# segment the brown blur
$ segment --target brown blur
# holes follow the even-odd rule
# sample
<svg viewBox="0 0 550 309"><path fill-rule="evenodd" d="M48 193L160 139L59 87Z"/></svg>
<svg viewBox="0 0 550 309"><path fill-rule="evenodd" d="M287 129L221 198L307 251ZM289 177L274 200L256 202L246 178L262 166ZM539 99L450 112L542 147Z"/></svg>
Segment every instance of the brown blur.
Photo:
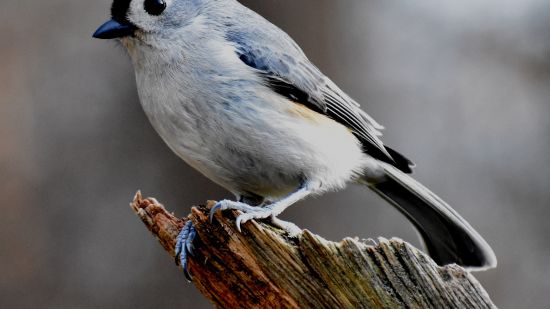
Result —
<svg viewBox="0 0 550 309"><path fill-rule="evenodd" d="M0 218L0 308L210 308L129 209L128 204L137 189L156 197L183 217L193 204L231 196L179 160L159 139L143 114L137 98L132 67L123 49L115 43L91 39L91 33L107 18L110 1L26 0L1 0L0 7L0 165L2 204ZM542 0L418 1L374 0L266 0L245 2L292 35L316 64L386 128L384 141L417 162L416 177L447 201L473 225L495 249L499 262L498 269L476 274L500 308L545 308L550 288L550 224L546 223L550 214L550 88L550 2ZM418 245L417 236L408 222L394 209L365 189L353 186L347 190L299 203L282 216L334 241L346 236L373 237L401 237Z"/></svg>

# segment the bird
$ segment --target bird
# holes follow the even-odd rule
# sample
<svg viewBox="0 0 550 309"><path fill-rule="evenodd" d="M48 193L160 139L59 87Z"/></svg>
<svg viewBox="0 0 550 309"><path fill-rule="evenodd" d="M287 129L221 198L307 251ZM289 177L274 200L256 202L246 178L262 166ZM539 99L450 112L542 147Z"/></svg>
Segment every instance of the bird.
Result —
<svg viewBox="0 0 550 309"><path fill-rule="evenodd" d="M496 267L497 261L493 250L474 228L444 201L410 176L415 166L408 158L383 143L381 130L385 129L362 109L360 105L315 66L289 35L257 13L235 0L114 0L111 7L111 18L97 29L93 37L101 39L115 39L125 48L133 64L139 98L144 111L154 128L170 149L189 165L236 196L235 200L221 200L211 210L211 221L218 210L239 210L236 225L239 231L242 224L251 220L264 220L294 236L300 232L300 227L277 218L288 207L306 198L344 189L349 184L357 184L371 189L396 208L409 219L419 233L429 255L438 265L457 264L471 270L483 270ZM193 241L197 233L189 221L177 237L176 256L188 277L187 260L193 253Z"/></svg>

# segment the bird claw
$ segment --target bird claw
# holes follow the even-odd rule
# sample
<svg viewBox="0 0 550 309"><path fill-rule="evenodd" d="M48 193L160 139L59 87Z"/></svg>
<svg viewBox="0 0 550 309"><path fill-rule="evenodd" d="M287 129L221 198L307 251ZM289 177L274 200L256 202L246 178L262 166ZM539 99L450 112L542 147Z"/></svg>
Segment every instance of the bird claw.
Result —
<svg viewBox="0 0 550 309"><path fill-rule="evenodd" d="M176 239L175 256L175 263L183 268L184 274L189 281L192 281L192 277L189 271L188 266L188 260L189 256L194 256L194 247L193 242L196 236L196 231L193 225L191 220L186 222L183 228L180 232Z"/></svg>
<svg viewBox="0 0 550 309"><path fill-rule="evenodd" d="M221 210L222 206L221 202L218 202L210 209L209 218L210 223L212 223L214 218L214 216L217 212Z"/></svg>
<svg viewBox="0 0 550 309"><path fill-rule="evenodd" d="M245 213L257 211L258 207L251 206L247 204L241 202L237 202L228 200L222 200L224 201L217 202L214 207L213 206L210 210L209 219L212 224L214 217L214 216L218 211L222 211L231 209L232 210L236 210L241 211Z"/></svg>
<svg viewBox="0 0 550 309"><path fill-rule="evenodd" d="M276 227L285 230L291 236L295 236L301 232L301 229L294 224L277 219L276 216L281 212L276 209L277 204L272 204L262 207L256 207L240 202L236 202L228 200L219 201L214 207L211 208L209 217L211 223L216 212L226 210L236 210L242 212L236 219L236 227L238 232L242 233L242 224L254 219L264 219L271 218L270 223Z"/></svg>
<svg viewBox="0 0 550 309"><path fill-rule="evenodd" d="M288 236L293 238L298 236L302 231L302 229L295 224L291 222L281 220L276 217L273 216L269 219L271 219L270 224L275 227L285 231L287 232Z"/></svg>
<svg viewBox="0 0 550 309"><path fill-rule="evenodd" d="M255 209L255 210L251 212L247 212L238 216L236 220L236 226L238 231L242 233L241 226L241 225L251 220L256 219L265 219L269 217L273 216L272 210L267 207L263 207L265 208Z"/></svg>

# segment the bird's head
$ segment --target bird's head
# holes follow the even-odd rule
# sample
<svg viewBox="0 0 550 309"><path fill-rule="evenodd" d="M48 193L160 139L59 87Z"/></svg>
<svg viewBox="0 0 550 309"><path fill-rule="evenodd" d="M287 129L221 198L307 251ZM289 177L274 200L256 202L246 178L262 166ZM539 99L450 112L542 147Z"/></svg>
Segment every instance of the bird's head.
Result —
<svg viewBox="0 0 550 309"><path fill-rule="evenodd" d="M111 9L111 19L99 27L92 36L99 39L145 39L153 37L159 38L166 37L189 22L200 13L211 0L114 0Z"/></svg>

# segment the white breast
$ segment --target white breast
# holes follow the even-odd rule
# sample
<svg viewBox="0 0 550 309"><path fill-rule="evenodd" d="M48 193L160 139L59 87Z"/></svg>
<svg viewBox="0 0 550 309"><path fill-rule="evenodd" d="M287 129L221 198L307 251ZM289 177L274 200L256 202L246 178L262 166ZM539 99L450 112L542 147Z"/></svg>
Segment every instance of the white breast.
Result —
<svg viewBox="0 0 550 309"><path fill-rule="evenodd" d="M136 71L139 96L144 109L155 129L172 150L188 163L214 181L235 193L250 192L265 196L276 197L290 193L304 180L314 180L322 184L323 191L341 188L369 165L376 166L376 161L363 153L359 142L347 128L328 118L281 96L261 84L255 72L240 61L230 46L215 40L196 46L205 50L181 50L181 54L164 54L141 47L132 57Z"/></svg>

